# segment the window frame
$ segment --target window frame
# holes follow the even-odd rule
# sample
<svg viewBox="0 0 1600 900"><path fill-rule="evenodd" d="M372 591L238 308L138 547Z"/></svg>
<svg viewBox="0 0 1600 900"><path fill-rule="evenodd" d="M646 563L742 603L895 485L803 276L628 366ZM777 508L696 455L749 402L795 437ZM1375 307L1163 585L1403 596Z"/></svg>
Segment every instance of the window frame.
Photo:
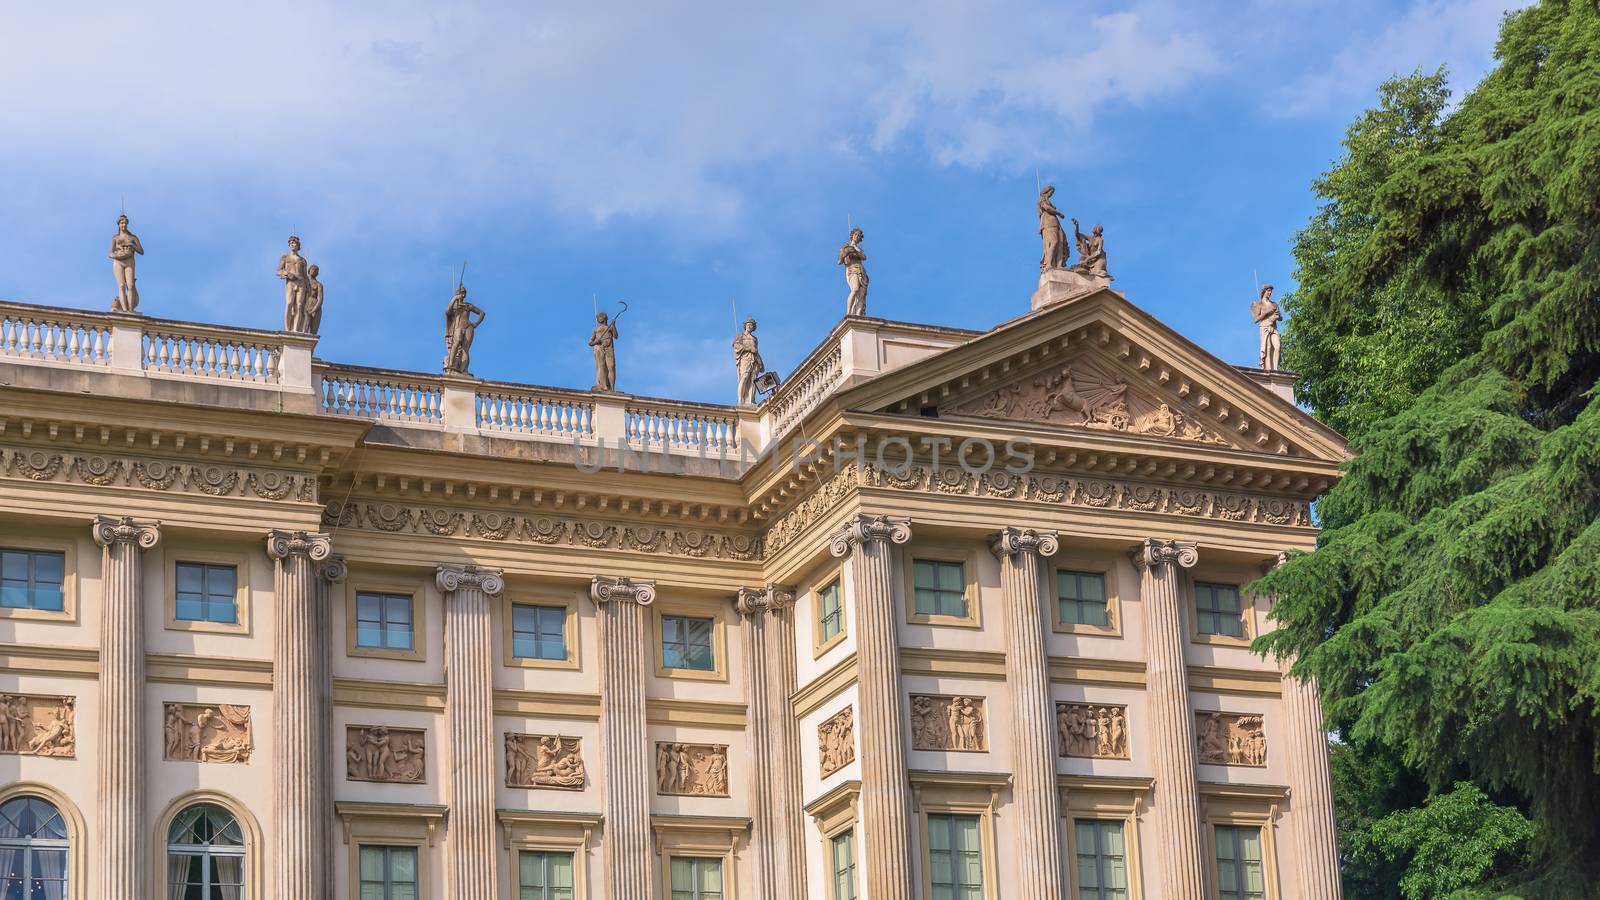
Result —
<svg viewBox="0 0 1600 900"><path fill-rule="evenodd" d="M184 793L174 798L156 819L156 826L150 837L155 853L151 858L164 863L150 866L154 870L155 892L153 896L166 897L170 895L170 886L167 880L168 833L175 818L182 812L195 805L209 804L222 808L234 817L240 828L245 847L242 875L242 900L263 900L268 896L265 892L265 863L261 855L263 840L260 826L244 805L228 795L212 790L197 790Z"/></svg>
<svg viewBox="0 0 1600 900"><path fill-rule="evenodd" d="M1057 781L1065 827L1061 829L1066 844L1064 864L1067 868L1070 894L1075 900L1080 897L1081 887L1078 880L1076 823L1080 821L1116 821L1123 825L1125 861L1127 867L1129 900L1140 900L1143 896L1140 833L1140 819L1144 812L1144 799L1154 782L1148 777L1059 776Z"/></svg>
<svg viewBox="0 0 1600 900"><path fill-rule="evenodd" d="M418 896L422 893L423 887L421 880L421 852L417 847L403 844L362 844L357 849L358 870L362 851L377 850L383 851L385 862L383 885L384 900L394 900L391 889L393 885L389 864L394 851L409 851L415 860L414 871L418 880L415 884ZM357 889L367 882L357 871Z"/></svg>
<svg viewBox="0 0 1600 900"><path fill-rule="evenodd" d="M1245 588L1255 578L1241 569L1205 567L1198 570L1186 571L1183 576L1183 589L1186 593L1186 603L1188 619L1187 627L1192 643L1231 647L1248 647L1258 635L1256 597L1246 592ZM1244 637L1234 637L1230 635L1201 633L1199 622L1198 588L1202 583L1236 588L1240 599L1240 618L1244 633Z"/></svg>
<svg viewBox="0 0 1600 900"><path fill-rule="evenodd" d="M1199 788L1206 857L1204 861L1209 889L1214 895L1220 893L1220 873L1217 855L1218 846L1216 826L1258 828L1261 834L1264 900L1283 900L1279 877L1279 864L1276 846L1276 824L1287 796L1287 788L1279 786L1258 786L1201 782Z"/></svg>
<svg viewBox="0 0 1600 900"><path fill-rule="evenodd" d="M1063 553L1050 560L1047 569L1053 631L1057 633L1107 637L1123 637L1122 585L1119 568L1115 561L1103 558L1067 553ZM1103 582L1108 622L1107 627L1065 622L1062 617L1059 593L1059 575L1064 572L1101 575Z"/></svg>
<svg viewBox="0 0 1600 900"><path fill-rule="evenodd" d="M855 832L858 820L858 807L861 783L857 778L839 785L805 807L805 813L811 817L817 830L818 840L824 871L832 875L831 841L844 832ZM826 900L847 900L836 895L833 877L829 877L826 882ZM859 897L861 887L860 843L856 842L857 866L856 890Z"/></svg>
<svg viewBox="0 0 1600 900"><path fill-rule="evenodd" d="M737 863L734 850L739 837L749 829L752 820L742 817L692 816L654 814L650 818L655 847L659 860L660 884L663 898L671 898L671 864L673 859L685 857L719 859L722 865L723 881L723 900L738 900Z"/></svg>
<svg viewBox="0 0 1600 900"><path fill-rule="evenodd" d="M179 545L166 550L163 565L165 580L165 629L173 631L249 636L252 632L250 595L251 589L251 556L242 550L223 550L198 548L187 545ZM230 623L182 619L177 618L177 571L180 564L214 566L233 566L235 573L235 594L236 622Z"/></svg>
<svg viewBox="0 0 1600 900"><path fill-rule="evenodd" d="M408 847L417 850L418 900L428 900L431 895L431 849L437 844L437 831L448 807L438 805L338 801L334 805L342 827L342 839L347 848L348 888L350 898L360 897L360 849L364 846Z"/></svg>
<svg viewBox="0 0 1600 900"><path fill-rule="evenodd" d="M728 682L728 649L726 637L727 604L710 601L689 601L681 600L662 600L652 604L652 642L654 646L655 675L659 678L679 680ZM668 617L680 617L710 619L712 623L712 642L713 668L709 670L670 668L665 665L664 619Z"/></svg>
<svg viewBox="0 0 1600 900"><path fill-rule="evenodd" d="M813 659L817 659L846 639L849 633L848 603L846 597L846 583L842 566L830 570L821 578L816 580L810 589L812 614ZM827 638L823 638L823 593L836 584L838 588L839 604L839 632Z"/></svg>
<svg viewBox="0 0 1600 900"><path fill-rule="evenodd" d="M420 580L353 573L347 580L345 602L346 653L347 657L386 659L417 662L426 661L428 639L427 592ZM365 647L358 645L358 596L363 593L411 597L412 645L411 650Z"/></svg>
<svg viewBox="0 0 1600 900"><path fill-rule="evenodd" d="M0 618L65 623L75 623L77 619L77 583L79 575L77 560L77 542L70 540L21 536L13 533L0 536L0 550L7 550L32 553L61 553L63 558L62 595L62 610L45 610L28 607L0 607Z"/></svg>
<svg viewBox="0 0 1600 900"><path fill-rule="evenodd" d="M508 881L512 897L520 897L519 872L519 854L523 852L552 853L567 853L573 856L574 895L577 900L586 900L589 896L588 860L594 835L601 825L602 815L583 813L539 812L523 810L499 809L496 817L501 826L508 873Z"/></svg>
<svg viewBox="0 0 1600 900"><path fill-rule="evenodd" d="M943 627L982 629L981 595L978 580L980 547L922 542L914 542L901 550L902 561L901 598L904 605L906 623ZM917 560L963 565L964 593L967 614L963 616L917 613L915 596L916 585L915 573Z"/></svg>
<svg viewBox="0 0 1600 900"><path fill-rule="evenodd" d="M86 849L86 827L80 812L72 801L55 787L36 782L19 781L0 788L0 805L26 796L44 801L55 807L67 830L66 882L64 895L67 900L88 900L88 853Z"/></svg>
<svg viewBox="0 0 1600 900"><path fill-rule="evenodd" d="M513 593L509 590L504 592L501 599L502 633L502 663L509 667L577 670L581 668L579 606L576 594L556 593ZM564 611L563 637L566 654L561 660L515 656L514 611L519 607L533 607L558 608Z"/></svg>
<svg viewBox="0 0 1600 900"><path fill-rule="evenodd" d="M998 885L999 872L994 812L1000 796L1010 780L1010 775L1001 774L955 773L916 770L910 773L913 795L913 809L917 816L917 842L920 848L920 880L922 896L933 896L929 820L929 815L957 815L978 817L984 900L1000 900Z"/></svg>

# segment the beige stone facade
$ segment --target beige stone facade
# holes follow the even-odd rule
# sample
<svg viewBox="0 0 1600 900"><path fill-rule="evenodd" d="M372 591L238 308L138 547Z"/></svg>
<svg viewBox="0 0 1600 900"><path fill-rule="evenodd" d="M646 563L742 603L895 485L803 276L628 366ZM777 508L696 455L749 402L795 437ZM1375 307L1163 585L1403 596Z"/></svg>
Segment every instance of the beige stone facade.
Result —
<svg viewBox="0 0 1600 900"><path fill-rule="evenodd" d="M759 407L719 406L346 366L314 359L315 336L0 303L0 811L27 800L60 818L20 837L50 857L31 876L73 900L168 897L177 878L240 886L245 900L355 898L376 872L378 896L500 897L928 900L943 883L985 898L1338 898L1325 742L1315 693L1247 648L1269 625L1269 601L1243 589L1282 553L1315 545L1309 504L1337 478L1345 443L1285 400L1283 378L1225 365L1107 288L1095 288L979 332L847 316Z"/></svg>

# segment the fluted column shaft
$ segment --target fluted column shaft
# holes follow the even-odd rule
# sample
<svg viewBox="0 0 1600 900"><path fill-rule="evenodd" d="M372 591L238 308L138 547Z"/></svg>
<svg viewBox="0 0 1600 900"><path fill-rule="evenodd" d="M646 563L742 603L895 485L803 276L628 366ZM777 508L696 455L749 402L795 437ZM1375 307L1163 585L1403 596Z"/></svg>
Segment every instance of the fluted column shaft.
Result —
<svg viewBox="0 0 1600 900"><path fill-rule="evenodd" d="M267 553L275 562L273 685L273 836L270 858L276 897L280 900L316 900L322 895L327 861L326 831L323 808L327 752L322 704L322 661L326 654L326 638L318 610L317 563L330 556L331 542L328 535L274 530L266 538Z"/></svg>
<svg viewBox="0 0 1600 900"><path fill-rule="evenodd" d="M591 597L597 606L601 685L601 741L606 772L604 860L607 898L653 897L651 835L649 817L654 755L649 745L646 727L644 660L650 652L645 608L655 600L655 582L596 576L591 581Z"/></svg>
<svg viewBox="0 0 1600 900"><path fill-rule="evenodd" d="M490 599L504 589L500 571L469 566L439 565L436 582L445 596L446 717L449 731L449 780L450 812L447 867L451 897L495 897L498 890L497 867L493 717L493 632Z"/></svg>
<svg viewBox="0 0 1600 900"><path fill-rule="evenodd" d="M348 572L344 556L331 555L317 565L315 614L318 637L315 674L319 690L319 706L323 727L320 739L323 753L330 753L330 744L341 742L339 736L329 732L333 714L331 648L329 642L332 625L332 602L335 585L344 580ZM334 852L331 844L335 815L335 766L331 757L325 756L321 768L321 801L318 805L317 817L322 824L323 834L320 852L325 855ZM321 867L322 886L321 897L332 898L336 896L334 867L330 858Z"/></svg>
<svg viewBox="0 0 1600 900"><path fill-rule="evenodd" d="M1198 808L1194 716L1189 698L1185 652L1187 642L1181 611L1180 569L1192 567L1199 559L1194 543L1148 539L1131 554L1141 573L1141 598L1147 651L1146 693L1150 711L1149 733L1162 736L1152 744L1155 780L1153 808L1159 821L1163 839L1159 841L1165 900L1205 900L1204 867L1200 849L1203 845Z"/></svg>
<svg viewBox="0 0 1600 900"><path fill-rule="evenodd" d="M741 589L736 599L737 610L745 617L742 630L745 655L746 690L750 712L751 760L750 783L753 829L751 844L755 885L753 895L758 900L807 900L798 727L789 702L796 685L792 590L769 584L765 589Z"/></svg>
<svg viewBox="0 0 1600 900"><path fill-rule="evenodd" d="M101 516L94 521L93 535L102 548L102 607L99 654L100 659L98 748L98 842L100 849L98 890L92 893L103 900L140 900L144 892L144 791L142 709L144 674L143 603L143 553L159 542L159 522Z"/></svg>
<svg viewBox="0 0 1600 900"><path fill-rule="evenodd" d="M893 545L910 541L910 520L862 515L834 534L830 551L836 557L853 556L851 564L858 664L859 728L862 782L860 799L866 895L874 900L909 900L913 897L912 873L918 870L910 855L909 833L911 812L905 748L903 744L897 623L893 589L895 573Z"/></svg>
<svg viewBox="0 0 1600 900"><path fill-rule="evenodd" d="M1303 680L1288 674L1289 663L1283 662L1284 676L1282 690L1288 746L1290 796L1300 844L1295 863L1301 896L1309 900L1341 900L1342 896L1328 752L1328 739L1316 683L1312 678Z"/></svg>
<svg viewBox="0 0 1600 900"><path fill-rule="evenodd" d="M993 549L1001 562L1006 628L1006 681L1012 704L1012 772L1016 827L1020 846L1028 855L1027 864L1019 867L1018 898L1061 898L1064 883L1059 847L1060 797L1056 787L1056 741L1043 620L1045 605L1042 593L1042 559L1056 554L1059 545L1055 533L1008 528L994 538Z"/></svg>

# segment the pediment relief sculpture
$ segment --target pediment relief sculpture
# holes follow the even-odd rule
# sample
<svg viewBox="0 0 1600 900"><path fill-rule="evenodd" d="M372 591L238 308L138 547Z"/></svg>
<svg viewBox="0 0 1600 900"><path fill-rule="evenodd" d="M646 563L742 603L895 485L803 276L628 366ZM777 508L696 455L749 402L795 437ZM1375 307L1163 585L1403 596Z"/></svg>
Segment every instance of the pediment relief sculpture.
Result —
<svg viewBox="0 0 1600 900"><path fill-rule="evenodd" d="M985 709L983 698L958 696L912 695L910 704L913 749L938 751L981 752L987 750Z"/></svg>
<svg viewBox="0 0 1600 900"><path fill-rule="evenodd" d="M707 745L670 742L656 742L658 793L664 795L729 797L727 745Z"/></svg>
<svg viewBox="0 0 1600 900"><path fill-rule="evenodd" d="M941 408L940 413L1088 428L1224 445L1228 443L1221 435L1201 424L1194 416L1161 399L1134 391L1123 378L1081 358L1059 367L1051 368L966 401Z"/></svg>
<svg viewBox="0 0 1600 900"><path fill-rule="evenodd" d="M1197 712L1196 730L1200 762L1207 764L1264 767L1266 763L1266 744L1264 730L1264 717L1260 715Z"/></svg>
<svg viewBox="0 0 1600 900"><path fill-rule="evenodd" d="M1129 759L1129 736L1125 707L1118 705L1071 703L1056 703L1057 728L1061 756L1108 759Z"/></svg>
<svg viewBox="0 0 1600 900"><path fill-rule="evenodd" d="M0 753L69 758L75 756L75 698L68 696L41 696L14 694L0 694Z"/></svg>
<svg viewBox="0 0 1600 900"><path fill-rule="evenodd" d="M209 705L166 703L164 707L164 760L243 764L249 762L253 747L251 728L251 711L249 706L221 704Z"/></svg>
<svg viewBox="0 0 1600 900"><path fill-rule="evenodd" d="M506 783L507 787L574 789L582 789L587 777L581 749L581 738L574 737L505 733Z"/></svg>
<svg viewBox="0 0 1600 900"><path fill-rule="evenodd" d="M373 726L350 725L346 729L347 780L387 783L421 784L425 781L425 731L418 729L393 728L381 725Z"/></svg>
<svg viewBox="0 0 1600 900"><path fill-rule="evenodd" d="M822 778L838 771L855 760L853 707L848 706L818 726L819 759Z"/></svg>

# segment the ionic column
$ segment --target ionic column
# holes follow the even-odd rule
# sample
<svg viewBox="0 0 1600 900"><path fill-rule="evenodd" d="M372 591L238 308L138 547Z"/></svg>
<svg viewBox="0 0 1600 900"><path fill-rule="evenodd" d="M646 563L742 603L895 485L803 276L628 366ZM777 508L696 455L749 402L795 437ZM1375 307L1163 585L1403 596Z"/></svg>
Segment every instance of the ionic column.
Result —
<svg viewBox="0 0 1600 900"><path fill-rule="evenodd" d="M1153 808L1161 825L1162 839L1158 842L1165 889L1161 896L1170 900L1205 900L1204 869L1201 853L1202 839L1198 807L1194 718L1189 698L1185 652L1187 641L1181 613L1180 568L1190 568L1198 562L1196 543L1148 539L1130 554L1142 577L1140 594L1147 648L1146 691L1151 720L1146 727L1157 739L1152 742L1155 779Z"/></svg>
<svg viewBox="0 0 1600 900"><path fill-rule="evenodd" d="M601 686L601 740L606 776L604 858L607 898L653 897L650 815L654 755L647 738L644 661L651 655L644 609L655 600L655 582L593 576L590 595L597 607Z"/></svg>
<svg viewBox="0 0 1600 900"><path fill-rule="evenodd" d="M1056 738L1042 616L1046 607L1042 590L1042 559L1054 555L1060 547L1055 533L1008 527L994 537L991 547L1001 563L1006 625L1006 683L1012 699L1012 778L1019 846L1029 850L1028 863L1020 867L1018 897L1062 898L1064 883L1059 848L1060 797L1056 787Z"/></svg>
<svg viewBox="0 0 1600 900"><path fill-rule="evenodd" d="M332 649L328 637L332 632L332 603L335 586L347 576L346 559L340 555L331 555L317 565L315 609L319 636L316 675L320 694L319 705L324 726L321 739L324 754L329 751L330 743L342 744L342 736L330 733L328 729L333 720L332 671ZM334 757L326 757L322 766L322 792L318 816L323 825L323 855L334 852L331 842L334 836L336 766L330 763ZM322 865L322 897L331 898L336 896L334 866L328 861Z"/></svg>
<svg viewBox="0 0 1600 900"><path fill-rule="evenodd" d="M770 584L764 589L740 588L735 606L744 618L742 631L745 660L746 688L750 712L751 767L750 772L751 806L754 814L751 844L755 885L753 896L759 900L805 900L804 833L798 727L789 700L796 688L793 612L795 598L793 590Z"/></svg>
<svg viewBox="0 0 1600 900"><path fill-rule="evenodd" d="M856 719L860 742L862 782L860 800L866 893L873 900L912 900L912 873L919 870L911 858L909 836L911 815L906 756L902 738L897 620L893 589L895 574L893 545L907 543L911 538L910 519L859 515L832 537L830 551L837 559L854 554L851 566L855 615L860 716Z"/></svg>
<svg viewBox="0 0 1600 900"><path fill-rule="evenodd" d="M102 607L99 654L100 661L98 747L97 836L100 849L98 890L92 893L104 900L139 900L144 894L145 873L144 792L142 707L144 678L143 587L143 553L159 542L159 522L125 517L98 516L93 525L94 538L102 547Z"/></svg>
<svg viewBox="0 0 1600 900"><path fill-rule="evenodd" d="M272 882L279 900L316 900L322 894L327 853L325 821L322 814L326 745L320 680L326 640L317 606L317 563L331 555L331 540L327 534L273 530L266 536L266 553L274 560L273 747L273 781Z"/></svg>
<svg viewBox="0 0 1600 900"><path fill-rule="evenodd" d="M450 803L447 851L448 893L451 897L494 897L498 891L496 830L493 713L493 627L489 600L504 588L501 570L440 564L437 569L436 582L445 596L446 715L449 734L448 746Z"/></svg>

